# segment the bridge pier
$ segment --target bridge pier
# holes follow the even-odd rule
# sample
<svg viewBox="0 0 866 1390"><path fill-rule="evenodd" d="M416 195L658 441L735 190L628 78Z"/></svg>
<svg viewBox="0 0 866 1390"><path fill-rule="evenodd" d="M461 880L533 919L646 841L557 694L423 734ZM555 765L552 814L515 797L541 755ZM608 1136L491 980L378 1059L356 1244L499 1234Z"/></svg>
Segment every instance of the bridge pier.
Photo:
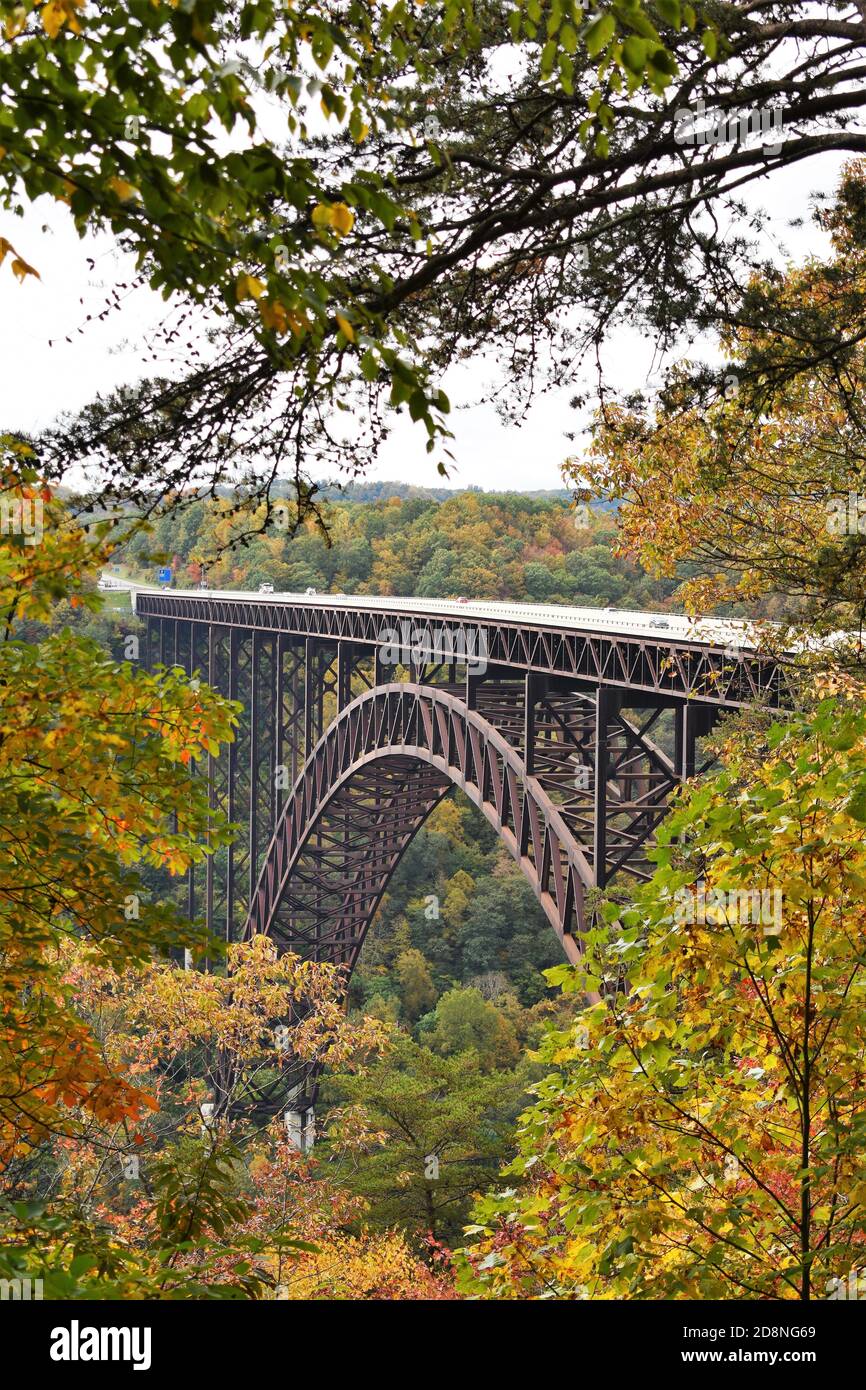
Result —
<svg viewBox="0 0 866 1390"><path fill-rule="evenodd" d="M696 775L696 747L697 739L706 735L711 731L719 716L720 711L711 706L685 702L677 705L675 712L675 758L678 775L681 780L688 780Z"/></svg>
<svg viewBox="0 0 866 1390"><path fill-rule="evenodd" d="M621 700L620 692L606 686L600 686L596 694L594 740L594 812L593 859L595 886L604 890L608 881L608 782L610 767L610 754L609 741L611 720L619 711Z"/></svg>
<svg viewBox="0 0 866 1390"><path fill-rule="evenodd" d="M289 1106L283 1111L283 1122L290 1145L303 1154L311 1153L315 1140L315 1109L302 1085L292 1089L288 1096Z"/></svg>

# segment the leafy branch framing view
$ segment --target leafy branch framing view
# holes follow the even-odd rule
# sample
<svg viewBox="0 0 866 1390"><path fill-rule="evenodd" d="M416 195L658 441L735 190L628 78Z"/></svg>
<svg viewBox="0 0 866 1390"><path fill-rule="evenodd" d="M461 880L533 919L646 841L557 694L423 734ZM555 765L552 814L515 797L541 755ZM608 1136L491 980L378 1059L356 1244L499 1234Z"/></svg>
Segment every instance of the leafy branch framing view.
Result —
<svg viewBox="0 0 866 1390"><path fill-rule="evenodd" d="M866 728L862 710L866 486L862 410L866 324L866 13L859 4L447 0L447 4L248 0L0 1L0 272L23 317L52 256L51 225L73 225L85 254L105 238L140 293L165 300L147 349L160 368L91 395L44 427L1 421L0 648L1 1276L61 1299L349 1299L788 1300L835 1298L859 1279L866 1228L862 1006ZM618 875L591 894L578 965L562 965L539 908L488 823L456 794L442 799L390 878L355 976L278 949L269 937L225 941L207 930L183 879L199 864L212 883L245 834L214 789L214 771L244 740L242 708L208 673L144 660L142 623L105 585L148 583L158 562L185 588L490 601L631 610L755 620L760 648L791 669L796 708L743 708L716 725L659 825L645 885ZM571 391L560 493L498 494L442 488L461 463L459 409L452 410L445 377L517 429L537 402ZM365 480L404 416L423 441L427 487ZM795 259L780 244L779 191L793 171L811 250ZM646 390L631 390L616 363L627 333L642 338L659 369ZM284 1114L264 1124L249 1100L276 1079L286 1091ZM651 756L673 767L679 735L665 715ZM295 1073L326 1068L315 1117ZM126 301L114 287L98 319L125 322Z"/></svg>

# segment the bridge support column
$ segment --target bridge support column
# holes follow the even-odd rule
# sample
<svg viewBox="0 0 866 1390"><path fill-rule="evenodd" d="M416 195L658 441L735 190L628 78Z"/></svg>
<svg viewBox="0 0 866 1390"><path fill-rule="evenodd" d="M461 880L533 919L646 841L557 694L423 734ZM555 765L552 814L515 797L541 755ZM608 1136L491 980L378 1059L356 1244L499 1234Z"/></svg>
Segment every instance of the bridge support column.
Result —
<svg viewBox="0 0 866 1390"><path fill-rule="evenodd" d="M710 732L716 720L718 711L710 706L687 702L677 706L675 712L675 765L678 777L684 781L695 776L696 770L696 740Z"/></svg>
<svg viewBox="0 0 866 1390"><path fill-rule="evenodd" d="M286 658L291 651L283 634L279 634L276 639L275 660L275 703L276 707L274 769L274 808L275 824L279 820L287 791L294 782L296 774L292 766L296 758L295 746L296 740L292 739L288 760L286 756L287 749L286 692L287 681ZM292 705L288 708L289 723L294 724Z"/></svg>
<svg viewBox="0 0 866 1390"><path fill-rule="evenodd" d="M609 734L611 721L620 709L621 701L620 691L602 684L598 689L596 697L594 739L594 796L593 819L593 862L596 887L603 889L608 882L608 856L607 833L608 803L608 781L610 766Z"/></svg>
<svg viewBox="0 0 866 1390"><path fill-rule="evenodd" d="M315 1134L315 1116L314 1111L312 1107L303 1110L287 1109L283 1117L289 1143L303 1154L309 1153L314 1146Z"/></svg>
<svg viewBox="0 0 866 1390"><path fill-rule="evenodd" d="M201 623L189 622L189 643L185 668L188 677L206 681L208 673L208 628ZM195 919L198 909L198 897L196 875L196 864L191 864L187 874L187 911L190 921ZM193 766L192 776L201 776L203 769L201 764Z"/></svg>
<svg viewBox="0 0 866 1390"><path fill-rule="evenodd" d="M338 644L337 659L337 697L338 713L342 711L351 701L352 697L351 680L357 656L352 644L341 640Z"/></svg>
<svg viewBox="0 0 866 1390"><path fill-rule="evenodd" d="M212 929L214 913L214 876L215 868L213 855L208 855L205 865L205 913L208 930ZM210 623L207 630L208 642L206 677L208 685L217 690L216 677L216 646L213 627ZM216 808L217 802L215 775L216 758L209 752L208 757L208 783L209 805L212 810Z"/></svg>
<svg viewBox="0 0 866 1390"><path fill-rule="evenodd" d="M344 644L347 648L352 644L332 640L324 641L309 637L304 642L304 759L309 758L311 751L325 731L325 695L333 695L339 702L339 683L340 649Z"/></svg>
<svg viewBox="0 0 866 1390"><path fill-rule="evenodd" d="M237 858L237 842L228 845L227 853L225 940L231 942L233 935L235 896L235 877ZM239 657L242 631L233 627L229 634L228 693L229 700L239 700ZM238 736L228 747L228 782L227 813L230 821L237 820L238 766ZM245 736L251 737L248 725Z"/></svg>
<svg viewBox="0 0 866 1390"><path fill-rule="evenodd" d="M303 670L305 662L305 642L279 634L277 656L277 709L276 760L279 771L277 805L277 818L280 814L287 793L294 784L304 761L305 753L304 738L305 716Z"/></svg>
<svg viewBox="0 0 866 1390"><path fill-rule="evenodd" d="M316 694L313 670L317 645L314 639L306 638L304 647L303 708L304 730L303 742L304 758L308 758L314 741L314 730L315 726L314 705Z"/></svg>
<svg viewBox="0 0 866 1390"><path fill-rule="evenodd" d="M261 730L260 707L260 672L262 636L254 630L251 635L251 656L249 689L250 711L249 760L248 776L250 792L249 809L248 890L248 902L255 888L257 877L258 828L259 802L257 783L259 766Z"/></svg>
<svg viewBox="0 0 866 1390"><path fill-rule="evenodd" d="M527 672L524 681L524 709L523 754L525 768L528 775L535 775L536 713L536 704L546 694L548 682L544 676L533 672Z"/></svg>

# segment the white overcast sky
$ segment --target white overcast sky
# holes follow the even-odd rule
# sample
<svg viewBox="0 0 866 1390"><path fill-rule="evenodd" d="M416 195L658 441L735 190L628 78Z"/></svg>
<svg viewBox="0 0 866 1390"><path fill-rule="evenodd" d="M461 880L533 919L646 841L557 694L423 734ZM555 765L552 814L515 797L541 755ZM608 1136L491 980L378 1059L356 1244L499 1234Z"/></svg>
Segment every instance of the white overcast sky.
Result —
<svg viewBox="0 0 866 1390"><path fill-rule="evenodd" d="M0 428L36 431L50 424L60 412L84 406L94 395L168 366L147 361L149 332L166 315L167 305L146 289L126 295L122 313L112 313L104 324L96 321L111 285L132 278L132 261L118 256L109 237L80 241L65 210L51 199L42 199L21 219L0 215L0 231L42 275L18 285L6 263L0 269ZM491 490L561 487L560 466L574 448L564 436L579 423L567 403L579 383L572 381L538 400L522 428L505 427L492 408L468 406L491 375L484 363L460 363L442 381L453 402L452 426L457 467L448 483L453 486L477 485ZM774 218L774 239L784 243L794 260L825 245L810 221L809 195L814 189L831 190L843 159L826 156L761 181L752 191L750 201L766 206ZM370 477L433 486L443 483L424 448L426 436L421 427L399 418ZM630 388L641 386L653 366L650 346L634 333L622 331L608 349L606 365L613 385ZM786 225L795 216L806 219L801 231Z"/></svg>

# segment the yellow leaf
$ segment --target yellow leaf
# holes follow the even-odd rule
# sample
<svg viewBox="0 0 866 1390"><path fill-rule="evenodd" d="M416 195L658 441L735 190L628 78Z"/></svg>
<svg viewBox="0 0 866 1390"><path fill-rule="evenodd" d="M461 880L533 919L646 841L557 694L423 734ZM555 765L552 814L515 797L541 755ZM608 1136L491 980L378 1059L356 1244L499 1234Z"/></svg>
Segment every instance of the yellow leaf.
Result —
<svg viewBox="0 0 866 1390"><path fill-rule="evenodd" d="M335 229L340 235L346 235L352 228L355 220L354 213L345 204L339 203L332 208L332 222Z"/></svg>
<svg viewBox="0 0 866 1390"><path fill-rule="evenodd" d="M75 9L83 6L86 0L50 0L47 4L43 6L40 16L43 27L50 38L54 39L63 27L67 26L75 33L80 33L81 29L75 14Z"/></svg>
<svg viewBox="0 0 866 1390"><path fill-rule="evenodd" d="M21 281L29 274L39 278L38 272L25 261L6 238L0 236L0 265L4 261L7 253L11 253L14 257L11 268L16 277Z"/></svg>
<svg viewBox="0 0 866 1390"><path fill-rule="evenodd" d="M236 296L238 303L250 298L259 300L265 289L263 282L243 271L238 277L236 284Z"/></svg>
<svg viewBox="0 0 866 1390"><path fill-rule="evenodd" d="M344 317L339 314L335 315L338 327L350 342L354 342L355 336L354 329L351 323Z"/></svg>
<svg viewBox="0 0 866 1390"><path fill-rule="evenodd" d="M312 214L313 225L321 229L332 227L340 235L345 235L350 231L354 223L354 214L343 202L334 205L318 204L314 207Z"/></svg>
<svg viewBox="0 0 866 1390"><path fill-rule="evenodd" d="M43 27L51 39L55 38L66 21L66 16L62 5L56 0L51 0L43 8L40 16Z"/></svg>
<svg viewBox="0 0 866 1390"><path fill-rule="evenodd" d="M370 128L368 124L363 124L360 128L358 133L354 140L358 144L362 143L369 133Z"/></svg>
<svg viewBox="0 0 866 1390"><path fill-rule="evenodd" d="M27 275L31 275L38 279L40 278L38 272L21 258L16 256L12 263L11 268L14 275L18 278L19 282L23 282Z"/></svg>
<svg viewBox="0 0 866 1390"><path fill-rule="evenodd" d="M108 186L116 195L122 201L128 201L137 195L137 189L125 180L117 176L112 176L108 181Z"/></svg>
<svg viewBox="0 0 866 1390"><path fill-rule="evenodd" d="M279 300L273 301L266 299L259 299L258 306L259 313L266 328L279 334L285 333L288 325L288 316L285 307Z"/></svg>
<svg viewBox="0 0 866 1390"><path fill-rule="evenodd" d="M15 37L24 30L27 20L27 13L24 7L20 5L13 10L11 16L6 20L5 29L6 36L9 40Z"/></svg>

